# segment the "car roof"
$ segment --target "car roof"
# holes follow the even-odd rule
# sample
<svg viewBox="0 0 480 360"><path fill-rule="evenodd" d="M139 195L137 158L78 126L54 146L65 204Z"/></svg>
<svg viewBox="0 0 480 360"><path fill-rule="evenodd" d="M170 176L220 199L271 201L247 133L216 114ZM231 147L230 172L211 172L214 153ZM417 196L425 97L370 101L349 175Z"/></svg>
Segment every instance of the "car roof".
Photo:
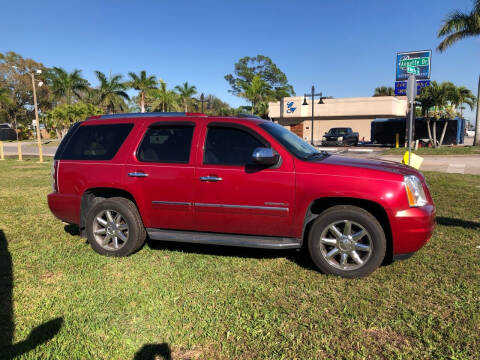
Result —
<svg viewBox="0 0 480 360"><path fill-rule="evenodd" d="M153 112L149 113L124 113L120 114L98 115L89 117L84 123L87 124L93 122L96 124L102 123L106 124L111 123L120 123L131 122L127 120L133 119L137 122L150 121L150 120L167 121L189 120L193 118L198 119L204 118L210 120L215 120L223 122L231 122L246 121L255 123L268 122L270 120L266 120L254 115L248 114L241 114L238 116L208 116L202 113L176 112Z"/></svg>

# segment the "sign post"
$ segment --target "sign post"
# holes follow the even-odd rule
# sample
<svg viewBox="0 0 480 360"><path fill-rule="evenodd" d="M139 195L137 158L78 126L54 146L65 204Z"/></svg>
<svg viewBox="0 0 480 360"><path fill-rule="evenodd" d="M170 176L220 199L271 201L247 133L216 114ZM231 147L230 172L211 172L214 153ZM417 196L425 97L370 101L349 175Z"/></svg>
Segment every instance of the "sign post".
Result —
<svg viewBox="0 0 480 360"><path fill-rule="evenodd" d="M407 97L410 107L409 115L408 134L408 164L410 167L411 159L411 148L412 140L413 128L415 121L415 112L414 105L417 92L416 76L414 74L410 74L408 78L407 85Z"/></svg>

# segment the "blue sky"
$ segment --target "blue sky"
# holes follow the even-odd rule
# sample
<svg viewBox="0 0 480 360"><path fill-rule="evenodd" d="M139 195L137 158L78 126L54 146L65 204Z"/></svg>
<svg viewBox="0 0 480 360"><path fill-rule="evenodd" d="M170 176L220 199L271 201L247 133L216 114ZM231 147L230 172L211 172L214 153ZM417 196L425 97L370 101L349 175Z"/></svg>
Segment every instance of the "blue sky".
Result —
<svg viewBox="0 0 480 360"><path fill-rule="evenodd" d="M229 87L223 76L233 71L233 65L240 57L261 54L271 57L286 75L298 95L308 91L313 84L325 94L337 97L371 96L376 86L385 85L393 86L395 78L395 55L397 51L435 49L439 42L436 33L444 16L455 9L471 11L473 0L428 0L423 1L351 0L286 1L278 0L180 0L134 1L130 0L34 1L13 0L1 2L0 52L13 51L42 62L47 66L61 66L70 71L77 68L82 70L85 77L95 86L94 70L123 74L144 69L165 80L170 88L187 80L201 92L214 94L236 107L244 101L228 93ZM463 40L443 53L434 52L432 59L432 79L439 81L451 80L457 85L465 85L476 93L477 83L480 72L480 38ZM467 118L473 118L473 114L468 110Z"/></svg>

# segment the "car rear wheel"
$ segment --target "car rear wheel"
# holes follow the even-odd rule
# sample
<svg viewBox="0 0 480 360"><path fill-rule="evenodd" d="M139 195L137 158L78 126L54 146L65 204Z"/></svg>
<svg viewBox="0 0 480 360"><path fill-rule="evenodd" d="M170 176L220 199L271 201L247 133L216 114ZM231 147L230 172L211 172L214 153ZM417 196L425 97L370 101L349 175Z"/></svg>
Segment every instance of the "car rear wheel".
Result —
<svg viewBox="0 0 480 360"><path fill-rule="evenodd" d="M310 231L308 243L309 252L313 261L322 272L350 278L366 276L373 272L383 261L386 250L386 238L382 227L374 216L366 210L358 207L341 205L332 207L323 212L315 221Z"/></svg>
<svg viewBox="0 0 480 360"><path fill-rule="evenodd" d="M133 202L127 199L119 197L113 197L101 201L92 207L87 215L86 221L87 237L90 244L94 251L103 255L110 256L127 256L134 252L142 246L146 237L146 232L137 209Z"/></svg>

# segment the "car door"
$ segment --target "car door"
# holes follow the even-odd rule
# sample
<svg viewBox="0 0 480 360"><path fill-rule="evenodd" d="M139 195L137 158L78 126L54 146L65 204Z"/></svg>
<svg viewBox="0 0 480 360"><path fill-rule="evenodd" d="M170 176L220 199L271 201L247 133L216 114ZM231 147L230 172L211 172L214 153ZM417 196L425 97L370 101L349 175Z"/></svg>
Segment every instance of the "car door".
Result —
<svg viewBox="0 0 480 360"><path fill-rule="evenodd" d="M293 162L290 157L284 156L276 166L266 167L253 165L251 160L254 149L261 147L271 147L271 144L254 129L257 125L249 127L235 123L225 123L211 122L205 128L201 141L203 148L203 157L195 173L195 211L194 220L196 229L202 231L226 233L277 236L293 236L292 223L294 208L294 181Z"/></svg>
<svg viewBox="0 0 480 360"><path fill-rule="evenodd" d="M198 142L198 131L197 122L193 121L161 121L146 127L142 138L137 147L131 163L127 167L127 177L126 181L127 187L136 199L144 223L147 228L155 228L191 230L193 225L194 163L194 158L196 147L191 145Z"/></svg>

